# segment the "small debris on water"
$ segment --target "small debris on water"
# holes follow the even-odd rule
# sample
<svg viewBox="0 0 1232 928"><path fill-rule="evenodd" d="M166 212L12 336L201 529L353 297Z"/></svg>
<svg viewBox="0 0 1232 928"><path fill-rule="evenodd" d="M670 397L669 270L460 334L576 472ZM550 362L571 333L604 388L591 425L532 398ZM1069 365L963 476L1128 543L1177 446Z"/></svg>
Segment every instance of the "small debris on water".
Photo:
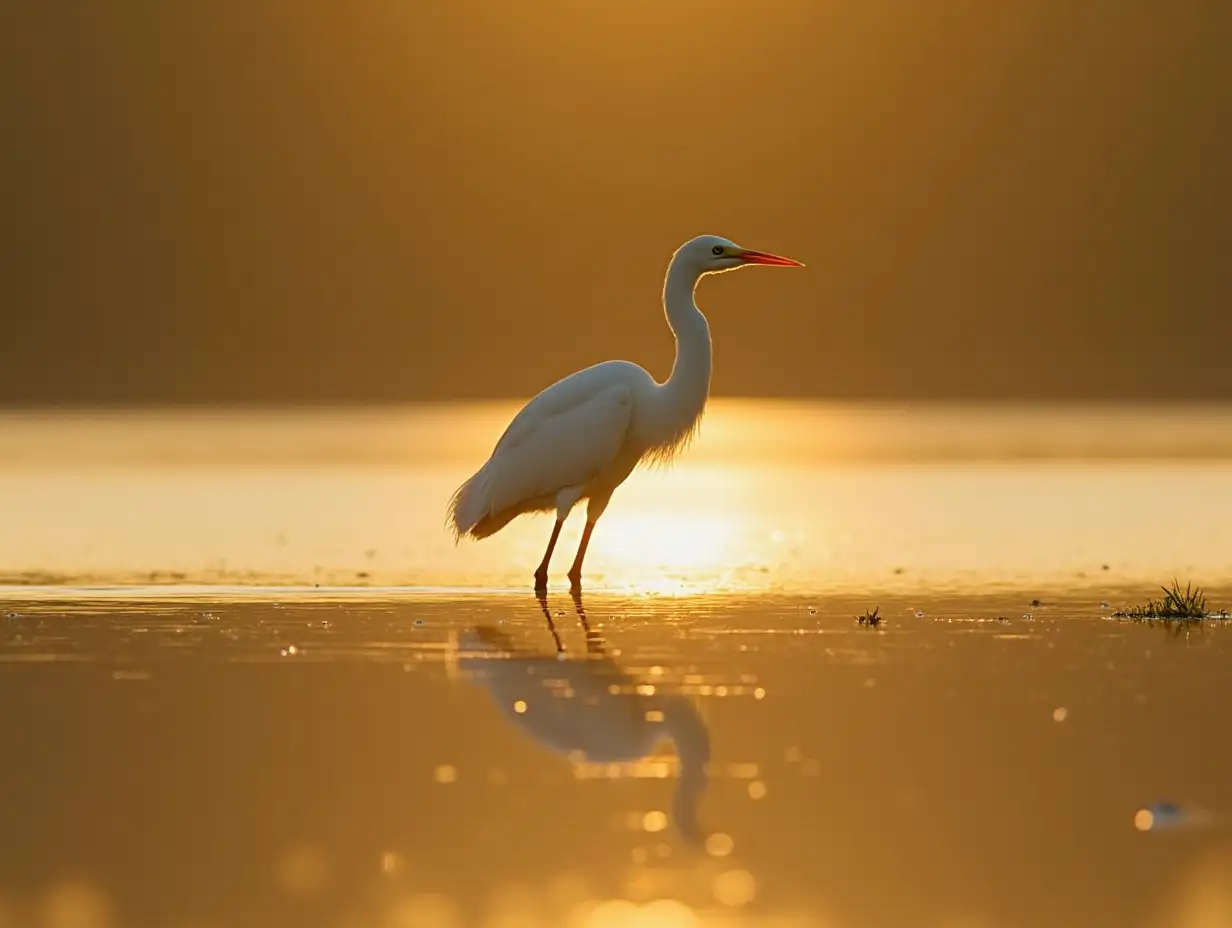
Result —
<svg viewBox="0 0 1232 928"><path fill-rule="evenodd" d="M862 615L857 617L857 621L860 625L875 628L880 626L882 619L879 614L879 607L875 607L870 613L867 609Z"/></svg>
<svg viewBox="0 0 1232 928"><path fill-rule="evenodd" d="M1141 832L1172 830L1203 827L1209 825L1212 817L1209 812L1196 806L1170 801L1160 801L1140 808L1134 815L1134 827Z"/></svg>

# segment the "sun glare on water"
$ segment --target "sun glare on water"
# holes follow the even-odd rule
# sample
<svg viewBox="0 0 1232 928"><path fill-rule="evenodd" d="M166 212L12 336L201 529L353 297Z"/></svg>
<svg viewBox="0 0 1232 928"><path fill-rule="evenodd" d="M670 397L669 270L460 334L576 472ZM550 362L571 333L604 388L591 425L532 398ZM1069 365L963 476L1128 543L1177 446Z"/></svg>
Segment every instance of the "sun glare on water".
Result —
<svg viewBox="0 0 1232 928"><path fill-rule="evenodd" d="M1106 412L938 411L716 401L698 441L669 468L640 468L618 491L594 531L583 580L586 590L666 595L895 585L1088 582L1149 583L1177 573L1217 584L1230 575L1225 551L1232 547L1232 434L1227 413L1191 413L1184 432L1176 432L1179 414L1138 411L1108 426ZM22 530L0 535L0 578L27 594L32 585L212 585L527 590L551 533L553 513L519 519L482 543L457 543L442 522L448 496L490 452L492 436L517 410L507 404L386 411L153 413L110 417L5 415L0 421L0 511ZM549 586L564 589L587 515L584 502L572 513L553 556Z"/></svg>
<svg viewBox="0 0 1232 928"><path fill-rule="evenodd" d="M722 569L728 562L738 534L735 518L719 515L690 514L687 518L666 514L613 512L604 518L602 542L596 544L594 552L597 567L669 571L707 572Z"/></svg>

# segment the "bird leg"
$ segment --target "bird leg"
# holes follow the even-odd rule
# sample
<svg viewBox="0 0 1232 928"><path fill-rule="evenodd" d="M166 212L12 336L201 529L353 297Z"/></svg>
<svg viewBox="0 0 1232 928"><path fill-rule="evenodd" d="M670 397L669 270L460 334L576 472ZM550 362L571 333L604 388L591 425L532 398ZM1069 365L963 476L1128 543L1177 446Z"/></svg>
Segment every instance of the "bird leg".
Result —
<svg viewBox="0 0 1232 928"><path fill-rule="evenodd" d="M582 565L595 524L595 521L587 521L584 528L574 562L567 575L571 582L571 590L580 590L581 582Z"/></svg>
<svg viewBox="0 0 1232 928"><path fill-rule="evenodd" d="M535 592L547 592L547 577L549 564L561 530L563 525L563 519L557 518L541 563L535 573Z"/></svg>

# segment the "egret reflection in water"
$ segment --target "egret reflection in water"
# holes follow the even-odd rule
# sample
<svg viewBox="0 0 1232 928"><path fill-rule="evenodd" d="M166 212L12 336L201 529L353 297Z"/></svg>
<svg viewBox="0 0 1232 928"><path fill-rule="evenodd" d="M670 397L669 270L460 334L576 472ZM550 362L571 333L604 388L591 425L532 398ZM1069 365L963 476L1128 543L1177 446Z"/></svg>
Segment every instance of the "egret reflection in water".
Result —
<svg viewBox="0 0 1232 928"><path fill-rule="evenodd" d="M682 836L695 843L705 836L699 820L699 807L708 782L707 765L710 759L709 730L694 704L683 694L665 692L661 684L637 679L620 668L606 652L602 638L589 627L580 593L573 593L575 610L586 634L586 656L570 656L566 652L544 595L537 596L556 648L552 655L519 650L506 634L490 626L476 626L461 634L458 668L489 692L501 713L524 734L550 750L581 764L633 764L653 758L660 743L671 740L679 763L671 819Z"/></svg>

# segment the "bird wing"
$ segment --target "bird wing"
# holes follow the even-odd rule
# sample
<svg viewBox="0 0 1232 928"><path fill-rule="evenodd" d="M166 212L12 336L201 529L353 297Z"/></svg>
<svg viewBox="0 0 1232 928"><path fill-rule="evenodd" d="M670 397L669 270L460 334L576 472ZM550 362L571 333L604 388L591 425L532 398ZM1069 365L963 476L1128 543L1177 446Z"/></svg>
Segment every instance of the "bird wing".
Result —
<svg viewBox="0 0 1232 928"><path fill-rule="evenodd" d="M495 514L527 500L551 496L568 487L582 487L612 464L625 441L632 414L632 391L626 382L590 376L563 380L530 402L513 421L497 445L487 466L489 514Z"/></svg>
<svg viewBox="0 0 1232 928"><path fill-rule="evenodd" d="M605 391L618 386L629 386L639 374L648 381L653 382L646 373L635 365L622 361L606 361L570 374L546 388L528 402L511 421L497 443L493 455L506 447L516 446L533 434L541 423L552 416L563 414L589 401Z"/></svg>

